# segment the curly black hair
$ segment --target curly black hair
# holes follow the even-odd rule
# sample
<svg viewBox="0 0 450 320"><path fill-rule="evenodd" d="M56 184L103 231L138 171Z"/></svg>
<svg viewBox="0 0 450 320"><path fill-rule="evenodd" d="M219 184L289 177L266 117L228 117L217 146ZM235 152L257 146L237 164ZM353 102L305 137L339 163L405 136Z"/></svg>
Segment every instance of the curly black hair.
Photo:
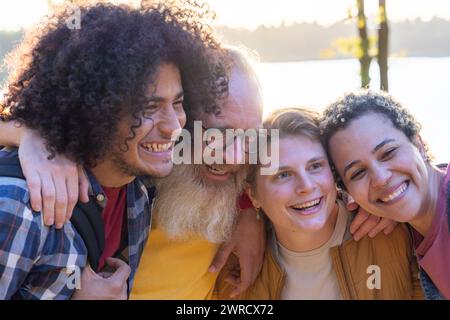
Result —
<svg viewBox="0 0 450 320"><path fill-rule="evenodd" d="M366 89L361 89L356 91L346 93L344 96L339 98L327 107L323 112L320 127L324 147L329 155L329 142L333 135L338 131L347 128L353 120L370 113L376 113L381 114L391 121L393 126L404 133L407 138L413 143L416 136L418 136L421 130L421 125L414 117L409 110L405 108L388 93L383 91L377 91ZM329 159L339 187L345 190L345 187L336 171L331 159ZM426 161L430 162L432 157L426 144L422 141L426 154Z"/></svg>
<svg viewBox="0 0 450 320"><path fill-rule="evenodd" d="M225 53L208 23L214 17L209 8L194 1L166 0L162 2L144 1L137 7L104 3L85 4L79 5L81 28L77 29L69 28L67 23L73 16L73 4L57 8L34 29L27 34L22 42L7 58L10 74L6 92L0 107L0 114L4 120L15 120L32 129L36 129L45 140L50 154L60 153L83 165L92 166L105 155L117 133L117 126L123 114L133 115L135 122L130 128L132 135L125 142L134 136L134 130L141 125L140 114L148 102L145 92L160 64L164 62L172 62L179 68L185 97L184 107L189 121L192 113L198 111L216 114L220 112L220 101L227 93L227 67Z"/></svg>

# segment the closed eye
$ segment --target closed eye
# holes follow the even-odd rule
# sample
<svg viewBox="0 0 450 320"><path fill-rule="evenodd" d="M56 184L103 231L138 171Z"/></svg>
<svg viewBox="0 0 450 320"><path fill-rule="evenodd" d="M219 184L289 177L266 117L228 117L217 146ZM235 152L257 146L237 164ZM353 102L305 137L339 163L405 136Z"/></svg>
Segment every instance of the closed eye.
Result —
<svg viewBox="0 0 450 320"><path fill-rule="evenodd" d="M355 180L362 177L364 175L365 171L365 169L359 169L357 170L353 173L351 174L350 179L351 180Z"/></svg>
<svg viewBox="0 0 450 320"><path fill-rule="evenodd" d="M381 157L382 160L388 160L392 158L395 154L395 151L399 148L395 147L393 148L392 148L383 153Z"/></svg>
<svg viewBox="0 0 450 320"><path fill-rule="evenodd" d="M158 105L154 104L155 105L149 105L143 110L142 115L144 118L148 118L147 119L152 117L158 108Z"/></svg>
<svg viewBox="0 0 450 320"><path fill-rule="evenodd" d="M180 106L182 109L184 101L185 100L179 100L177 101L176 101L172 104L175 106L179 108Z"/></svg>

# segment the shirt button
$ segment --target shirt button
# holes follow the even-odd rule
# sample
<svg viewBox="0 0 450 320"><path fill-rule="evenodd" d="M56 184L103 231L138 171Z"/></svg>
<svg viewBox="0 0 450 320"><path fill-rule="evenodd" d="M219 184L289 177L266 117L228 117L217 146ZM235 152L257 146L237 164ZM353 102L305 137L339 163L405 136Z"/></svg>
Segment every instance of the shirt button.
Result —
<svg viewBox="0 0 450 320"><path fill-rule="evenodd" d="M105 200L105 196L102 194L98 194L96 197L97 201L99 202L103 202Z"/></svg>

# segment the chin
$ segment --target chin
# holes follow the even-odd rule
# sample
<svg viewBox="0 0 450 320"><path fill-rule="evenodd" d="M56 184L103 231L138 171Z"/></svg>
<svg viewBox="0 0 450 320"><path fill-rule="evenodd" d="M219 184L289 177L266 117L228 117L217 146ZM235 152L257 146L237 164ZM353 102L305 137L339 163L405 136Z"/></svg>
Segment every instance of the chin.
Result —
<svg viewBox="0 0 450 320"><path fill-rule="evenodd" d="M153 166L149 168L146 168L145 173L146 171L146 175L157 178L163 178L169 176L172 171L173 167L173 163L169 163L171 164L166 164L158 166Z"/></svg>
<svg viewBox="0 0 450 320"><path fill-rule="evenodd" d="M306 231L319 231L323 229L327 224L327 220L326 217L321 216L317 216L315 217L311 217L311 220L309 221L304 221L302 224L302 228Z"/></svg>

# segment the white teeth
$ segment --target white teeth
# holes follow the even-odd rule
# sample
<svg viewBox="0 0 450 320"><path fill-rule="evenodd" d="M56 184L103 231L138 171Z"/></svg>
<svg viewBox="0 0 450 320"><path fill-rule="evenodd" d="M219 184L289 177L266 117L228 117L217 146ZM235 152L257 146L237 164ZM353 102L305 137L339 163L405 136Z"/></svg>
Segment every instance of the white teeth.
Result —
<svg viewBox="0 0 450 320"><path fill-rule="evenodd" d="M207 167L210 172L217 175L223 175L227 174L227 172L213 167L207 166L209 167Z"/></svg>
<svg viewBox="0 0 450 320"><path fill-rule="evenodd" d="M391 201L399 196L405 191L407 187L407 183L405 182L399 186L394 192L389 195L385 197L381 198L381 201L386 202Z"/></svg>
<svg viewBox="0 0 450 320"><path fill-rule="evenodd" d="M292 208L298 209L302 209L314 206L316 205L320 202L320 198L318 199L304 203L292 206L294 207Z"/></svg>
<svg viewBox="0 0 450 320"><path fill-rule="evenodd" d="M172 143L160 144L152 143L150 144L141 144L145 149L154 152L161 152L169 150L172 145Z"/></svg>

